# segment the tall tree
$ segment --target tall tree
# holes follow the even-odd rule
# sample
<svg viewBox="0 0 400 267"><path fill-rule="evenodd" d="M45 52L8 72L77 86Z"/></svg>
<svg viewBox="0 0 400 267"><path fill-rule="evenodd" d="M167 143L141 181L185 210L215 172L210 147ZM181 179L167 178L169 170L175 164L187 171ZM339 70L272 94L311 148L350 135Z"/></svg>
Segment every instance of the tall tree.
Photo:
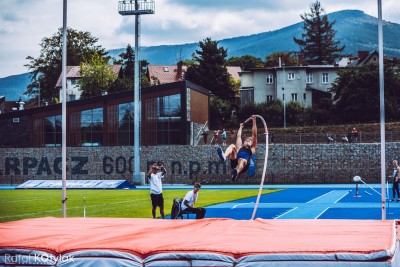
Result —
<svg viewBox="0 0 400 267"><path fill-rule="evenodd" d="M41 51L39 57L35 58L31 56L28 56L29 63L25 65L31 73L31 79L32 83L28 85L25 95L31 96L37 95L39 90L38 83L40 81L41 99L50 103L54 103L59 93L55 88L58 79L62 70L62 27L53 36L43 38L41 44ZM67 30L67 65L72 66L77 66L95 54L99 55L108 59L106 50L99 45L95 45L99 39L94 37L88 32L79 31L69 28Z"/></svg>
<svg viewBox="0 0 400 267"><path fill-rule="evenodd" d="M230 76L225 65L225 61L227 56L227 50L222 47L218 47L218 41L212 41L211 38L207 38L199 43L201 50L196 50L196 53L193 58L195 63L189 66L186 71L184 76L185 80L193 82L209 90L216 96L222 99L228 100L229 99L234 99L235 95L235 91L230 82Z"/></svg>
<svg viewBox="0 0 400 267"><path fill-rule="evenodd" d="M82 92L81 97L86 98L100 95L104 92L108 92L108 90L111 85L118 78L118 74L113 71L112 66L108 64L108 60L106 60L99 55L93 54L89 60L80 64L81 79L78 80L78 84Z"/></svg>
<svg viewBox="0 0 400 267"><path fill-rule="evenodd" d="M304 21L303 28L304 32L299 40L294 37L294 41L298 44L304 57L304 61L309 64L315 64L319 65L326 64L334 64L336 58L338 58L345 47L339 47L340 42L334 40L336 32L333 28L335 22L329 22L327 15L323 14L325 12L318 0L310 5L310 13L304 13L301 17Z"/></svg>
<svg viewBox="0 0 400 267"><path fill-rule="evenodd" d="M128 78L129 79L134 80L134 66L135 54L133 49L130 44L128 44L125 52L124 52L119 55L122 60L122 66L124 77Z"/></svg>
<svg viewBox="0 0 400 267"><path fill-rule="evenodd" d="M119 73L119 77L111 86L107 92L117 92L129 90L134 90L134 77L135 79L134 70L134 66L135 54L133 49L129 43L124 53L119 54L120 60L113 63L118 64L122 64L121 72ZM140 76L140 83L141 87L147 87L151 85L147 77L146 72L146 68L148 64L149 64L147 60L140 60L139 64Z"/></svg>

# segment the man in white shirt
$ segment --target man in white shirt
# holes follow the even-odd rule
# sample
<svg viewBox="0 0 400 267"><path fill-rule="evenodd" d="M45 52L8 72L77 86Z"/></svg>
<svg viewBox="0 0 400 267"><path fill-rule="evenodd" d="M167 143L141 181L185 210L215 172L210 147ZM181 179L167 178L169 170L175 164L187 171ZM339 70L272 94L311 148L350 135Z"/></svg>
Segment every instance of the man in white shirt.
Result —
<svg viewBox="0 0 400 267"><path fill-rule="evenodd" d="M164 200L162 192L162 178L163 180L165 173L166 175L166 171L165 167L161 164L157 165L159 164L154 163L148 173L148 177L150 185L150 193L152 204L152 215L155 220L156 216L156 211L157 205L160 209L160 215L161 215L163 219L165 219L164 210Z"/></svg>
<svg viewBox="0 0 400 267"><path fill-rule="evenodd" d="M198 197L198 193L201 187L201 184L196 182L194 185L194 190L188 192L185 196L182 202L181 209L183 210L192 212L196 214L196 219L203 219L205 215L206 211L205 208L200 207L198 208L195 207L195 202L197 201Z"/></svg>

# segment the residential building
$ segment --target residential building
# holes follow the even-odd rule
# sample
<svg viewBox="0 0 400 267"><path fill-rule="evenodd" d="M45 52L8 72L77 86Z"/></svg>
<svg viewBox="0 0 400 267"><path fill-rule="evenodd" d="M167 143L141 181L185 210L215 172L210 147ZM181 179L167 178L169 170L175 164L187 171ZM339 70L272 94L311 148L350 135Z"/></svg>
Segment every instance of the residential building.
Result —
<svg viewBox="0 0 400 267"><path fill-rule="evenodd" d="M333 97L329 90L335 80L338 76L337 72L340 68L347 67L359 67L369 63L378 63L379 54L375 51L370 52L366 51L358 51L357 57L344 57L335 65L319 65L297 66L281 66L266 68L256 68L240 72L241 81L240 96L242 105L249 103L261 103L275 100L279 100L283 102L296 101L305 107L309 108L315 105L320 98Z"/></svg>
<svg viewBox="0 0 400 267"><path fill-rule="evenodd" d="M80 71L80 66L67 66L66 71L66 89L67 101L71 101L78 100L81 98L81 92L78 84L78 80L82 78ZM62 101L62 73L61 73L57 81L56 85L56 89L60 90L59 91L59 98L61 103ZM122 66L120 65L112 65L112 70L118 75L120 71Z"/></svg>
<svg viewBox="0 0 400 267"><path fill-rule="evenodd" d="M331 65L321 66L311 65L309 66L285 66L266 68L256 68L240 72L241 80L240 96L242 105L249 103L262 103L268 101L279 100L283 102L296 101L305 107L311 107L315 103L316 99L325 96L330 95L329 90L332 82L338 77L337 72L339 67Z"/></svg>

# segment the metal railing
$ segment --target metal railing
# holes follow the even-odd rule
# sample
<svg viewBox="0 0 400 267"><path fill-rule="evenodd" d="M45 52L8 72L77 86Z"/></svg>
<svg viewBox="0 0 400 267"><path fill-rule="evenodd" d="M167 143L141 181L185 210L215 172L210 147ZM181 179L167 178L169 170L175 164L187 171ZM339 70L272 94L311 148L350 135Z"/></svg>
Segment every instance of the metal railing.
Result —
<svg viewBox="0 0 400 267"><path fill-rule="evenodd" d="M154 14L155 12L155 5L154 1L150 0L145 1L143 0L137 1L136 0L137 4L136 6L135 1L124 0L126 1L119 1L118 6L119 13L122 15L133 15L150 14Z"/></svg>
<svg viewBox="0 0 400 267"><path fill-rule="evenodd" d="M326 133L274 133L272 141L270 137L270 143L297 144L304 144L337 143L377 143L381 141L380 132L358 132L358 136L356 138L352 137L347 133L341 132L328 132ZM385 142L400 142L400 131L390 131L385 133Z"/></svg>

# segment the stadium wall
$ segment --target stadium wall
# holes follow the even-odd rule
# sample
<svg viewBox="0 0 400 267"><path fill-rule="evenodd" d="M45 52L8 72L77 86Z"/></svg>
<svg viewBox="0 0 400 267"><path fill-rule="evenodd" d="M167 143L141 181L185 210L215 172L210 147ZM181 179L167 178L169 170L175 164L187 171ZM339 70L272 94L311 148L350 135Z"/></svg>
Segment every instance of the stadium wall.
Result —
<svg viewBox="0 0 400 267"><path fill-rule="evenodd" d="M352 177L359 174L367 183L380 183L380 143L358 143L356 144L300 144L296 145L270 144L269 149L266 183L271 184L302 184L325 183L352 183ZM216 153L216 148L212 146L175 146L155 146L141 147L141 172L146 172L152 163L158 161L163 161L168 171L164 184L190 184L197 181L207 184L219 184L230 183L230 162L221 163ZM67 147L68 167L67 179L75 180L122 179L132 181L133 162L133 147L120 146L118 147ZM37 179L46 180L61 179L61 148L0 148L0 184L20 184L28 180ZM256 172L255 177L249 177L245 174L239 177L236 183L259 183L262 174L265 155L265 145L259 145L257 149ZM400 142L386 144L386 174L391 176L392 170L391 160L398 159L400 148Z"/></svg>

